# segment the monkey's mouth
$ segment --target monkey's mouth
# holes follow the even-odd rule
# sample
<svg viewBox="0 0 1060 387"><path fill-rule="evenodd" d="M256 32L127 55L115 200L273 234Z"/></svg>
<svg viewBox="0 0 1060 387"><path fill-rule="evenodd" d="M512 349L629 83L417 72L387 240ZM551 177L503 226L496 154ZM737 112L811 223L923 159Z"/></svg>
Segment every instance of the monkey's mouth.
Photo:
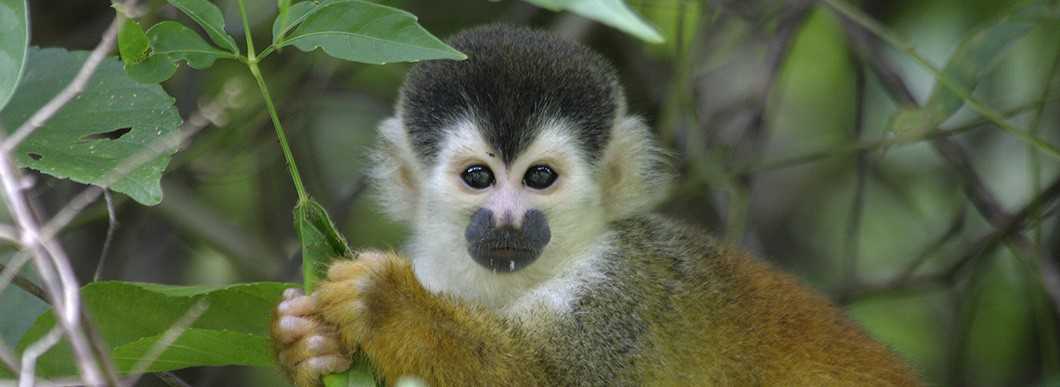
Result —
<svg viewBox="0 0 1060 387"><path fill-rule="evenodd" d="M535 261L540 255L541 249L536 249L517 246L492 245L488 243L471 243L468 250L473 260L486 268L499 273L509 273L521 270Z"/></svg>
<svg viewBox="0 0 1060 387"><path fill-rule="evenodd" d="M473 216L465 232L468 252L472 259L480 265L496 273L510 273L520 270L534 262L541 254L544 248L549 242L551 235L547 222L541 212L536 210L527 211L522 227L518 229L509 225L496 227L490 209L479 209Z"/></svg>
<svg viewBox="0 0 1060 387"><path fill-rule="evenodd" d="M512 247L496 247L488 249L489 254L494 257L498 259L512 259L522 257L528 254L532 254L532 251L528 249L523 249Z"/></svg>

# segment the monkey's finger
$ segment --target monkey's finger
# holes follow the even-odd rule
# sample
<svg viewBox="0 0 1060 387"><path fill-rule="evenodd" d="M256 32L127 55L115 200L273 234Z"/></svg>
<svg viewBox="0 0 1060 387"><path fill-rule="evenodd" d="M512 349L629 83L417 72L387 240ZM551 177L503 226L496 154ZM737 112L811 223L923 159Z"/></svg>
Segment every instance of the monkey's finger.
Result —
<svg viewBox="0 0 1060 387"><path fill-rule="evenodd" d="M286 316L290 315L297 316L304 316L313 314L316 310L316 302L314 297L308 296L297 296L299 297L290 298L280 303L277 307L277 311L279 315Z"/></svg>
<svg viewBox="0 0 1060 387"><path fill-rule="evenodd" d="M360 252L357 255L357 261L369 262L382 261L387 259L387 254L383 252L375 250L370 250L366 251Z"/></svg>
<svg viewBox="0 0 1060 387"><path fill-rule="evenodd" d="M351 360L344 356L322 356L310 358L304 361L295 368L294 380L297 386L315 386L320 385L320 379L323 375L341 372L350 368Z"/></svg>
<svg viewBox="0 0 1060 387"><path fill-rule="evenodd" d="M327 336L319 334L315 334L303 338L297 341L293 344L283 349L278 355L279 360L282 364L290 366L296 365L310 358L325 356L342 356L338 339L333 336Z"/></svg>
<svg viewBox="0 0 1060 387"><path fill-rule="evenodd" d="M314 320L295 316L283 316L277 320L273 336L281 342L285 344L293 342L316 331L320 324Z"/></svg>
<svg viewBox="0 0 1060 387"><path fill-rule="evenodd" d="M331 264L328 271L328 280L335 282L350 279L360 275L368 269L365 263L359 260L346 260L344 261L337 261Z"/></svg>
<svg viewBox="0 0 1060 387"><path fill-rule="evenodd" d="M284 300L292 299L297 297L304 296L304 292L301 289L297 288L289 288L285 290L284 291L282 295Z"/></svg>
<svg viewBox="0 0 1060 387"><path fill-rule="evenodd" d="M344 356L334 355L315 357L307 360L305 365L317 371L319 375L328 374L345 371L350 368L351 360Z"/></svg>

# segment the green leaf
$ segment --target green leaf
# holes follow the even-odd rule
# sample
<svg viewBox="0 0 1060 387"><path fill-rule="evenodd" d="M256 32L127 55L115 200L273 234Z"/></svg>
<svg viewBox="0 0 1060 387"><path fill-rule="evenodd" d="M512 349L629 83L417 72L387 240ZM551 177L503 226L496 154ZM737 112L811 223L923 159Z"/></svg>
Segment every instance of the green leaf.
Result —
<svg viewBox="0 0 1060 387"><path fill-rule="evenodd" d="M137 64L125 63L124 68L130 78L138 82L146 84L158 84L171 78L175 73L178 67L177 63L170 57L159 55L154 55Z"/></svg>
<svg viewBox="0 0 1060 387"><path fill-rule="evenodd" d="M655 28L644 21L621 0L524 0L538 6L555 11L566 10L613 27L651 43L662 43L664 40L662 36Z"/></svg>
<svg viewBox="0 0 1060 387"><path fill-rule="evenodd" d="M23 71L29 39L28 7L25 0L0 0L0 24L2 31L0 35L0 109L4 108L13 95Z"/></svg>
<svg viewBox="0 0 1060 387"><path fill-rule="evenodd" d="M140 24L134 20L126 18L125 22L118 35L118 48L121 59L125 66L135 65L141 63L148 58L150 51L150 42L146 34Z"/></svg>
<svg viewBox="0 0 1060 387"><path fill-rule="evenodd" d="M301 242L302 247L304 282L304 286L307 292L311 291L323 276L328 264L338 258L352 258L353 254L343 236L338 232L326 211L321 205L311 199L297 203L294 210L295 228ZM324 379L325 387L375 386L374 378L370 367L364 359L357 359L349 371L339 374L328 375Z"/></svg>
<svg viewBox="0 0 1060 387"><path fill-rule="evenodd" d="M1052 14L1047 0L1037 0L1015 10L979 30L964 40L950 58L942 71L944 75L962 88L970 92L978 85L979 81L998 61L1004 51L1015 41L1043 22L1050 19L1042 16ZM896 112L892 119L892 129L897 133L919 133L936 128L961 108L965 102L963 98L944 85L937 83L927 101L919 109L904 109Z"/></svg>
<svg viewBox="0 0 1060 387"><path fill-rule="evenodd" d="M411 62L434 59L447 59L464 60L466 56L447 45L420 26L415 16L405 11L360 0L332 0L321 3L308 12L296 29L277 44L277 48L293 45L304 51L310 51L320 48L329 55L343 60L374 64L384 64L392 62Z"/></svg>
<svg viewBox="0 0 1060 387"><path fill-rule="evenodd" d="M234 54L238 54L238 48L233 38L225 32L223 15L220 9L207 0L167 0L168 3L179 9L202 27L214 43L226 50Z"/></svg>
<svg viewBox="0 0 1060 387"><path fill-rule="evenodd" d="M150 52L146 59L136 63L125 62L125 69L132 78L143 83L159 83L169 79L176 71L178 67L178 62L182 60L194 69L204 69L210 67L218 59L235 59L239 56L218 49L208 43L191 29L177 22L171 21L163 21L153 26L146 32L144 37L149 42Z"/></svg>
<svg viewBox="0 0 1060 387"><path fill-rule="evenodd" d="M271 349L271 340L266 336L257 335L231 331L192 328L187 330L151 363L144 371L149 372L159 372L199 366L223 366L236 365L268 368L274 366L275 361ZM139 339L128 344L115 347L111 353L118 369L126 372L133 369L141 359L150 353L162 336L158 335Z"/></svg>
<svg viewBox="0 0 1060 387"><path fill-rule="evenodd" d="M173 61L167 58L151 56L150 40L140 24L131 19L127 19L118 36L119 53L126 71L131 78L142 83L153 84L159 83L168 79L175 73L177 66Z"/></svg>
<svg viewBox="0 0 1060 387"><path fill-rule="evenodd" d="M364 359L356 359L351 369L344 373L327 375L323 378L325 387L374 387L381 384L377 384L371 368Z"/></svg>
<svg viewBox="0 0 1060 387"><path fill-rule="evenodd" d="M173 60L184 60L194 69L204 69L210 67L216 59L224 58L233 59L237 57L227 52L216 49L205 41L191 29L177 22L169 21L163 21L153 26L146 32L150 40L153 55L167 55Z"/></svg>
<svg viewBox="0 0 1060 387"><path fill-rule="evenodd" d="M204 313L150 366L149 371L165 371L195 366L242 365L264 367L273 366L268 328L272 311L285 289L295 285L267 282L241 284L218 287L191 287L127 282L107 281L92 283L82 288L81 295L85 309L107 344L121 372L128 372L155 343L196 304L203 302L208 306ZM38 361L38 373L45 377L76 376L77 370L70 358L70 348L64 343L46 354ZM51 329L55 322L54 313L45 313L33 325L19 343L20 351Z"/></svg>
<svg viewBox="0 0 1060 387"><path fill-rule="evenodd" d="M311 1L304 1L295 4L289 8L285 18L278 16L275 20L273 26L273 44L279 46L281 42L291 30L298 26L305 19L309 12L315 8L317 4Z"/></svg>
<svg viewBox="0 0 1060 387"><path fill-rule="evenodd" d="M298 203L294 209L295 229L298 234L302 249L304 278L306 290L311 291L315 286L318 279L322 277L328 264L333 260L341 257L352 258L352 252L343 236L338 232L323 206L311 199Z"/></svg>
<svg viewBox="0 0 1060 387"><path fill-rule="evenodd" d="M69 103L51 119L22 142L15 152L15 158L19 165L37 170L59 178L67 178L81 183L102 185L107 183L111 173L129 157L147 152L155 152L157 156L114 182L109 188L129 196L141 204L150 205L158 204L162 198L160 179L175 149L157 149L156 140L180 128L181 119L174 105L174 100L159 85L145 85L130 78L115 59L107 58L101 64L81 94ZM0 124L10 130L19 126L72 80L89 54L85 52L71 52L61 49L34 49L29 50L26 71L20 83L21 91L0 114Z"/></svg>

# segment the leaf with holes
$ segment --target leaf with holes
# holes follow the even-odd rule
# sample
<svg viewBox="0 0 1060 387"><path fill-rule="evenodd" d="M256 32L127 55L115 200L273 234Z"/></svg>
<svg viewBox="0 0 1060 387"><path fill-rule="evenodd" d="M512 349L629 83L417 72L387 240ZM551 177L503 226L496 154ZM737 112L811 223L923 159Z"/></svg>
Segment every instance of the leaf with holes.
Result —
<svg viewBox="0 0 1060 387"><path fill-rule="evenodd" d="M524 0L540 7L555 11L565 10L602 23L618 29L651 43L662 43L664 40L661 34L652 26L646 22L626 5L622 0Z"/></svg>
<svg viewBox="0 0 1060 387"><path fill-rule="evenodd" d="M0 24L4 33L0 33L0 110L4 107L13 95L19 83L19 79L22 74L29 40L28 8L25 0L0 0Z"/></svg>
<svg viewBox="0 0 1060 387"><path fill-rule="evenodd" d="M343 60L374 64L380 64L437 59L467 59L463 54L450 47L432 35L419 25L415 16L405 11L361 0L327 0L308 10L302 17L289 20L288 26L298 25L288 34L283 34L284 28L274 29L274 34L283 37L275 44L279 48L292 45L306 52L320 48L329 55ZM297 9L292 6L292 13Z"/></svg>
<svg viewBox="0 0 1060 387"><path fill-rule="evenodd" d="M979 81L998 61L1004 51L1011 46L1014 41L1025 35L1035 27L1047 22L1056 23L1059 17L1046 0L1036 0L1016 9L971 35L963 41L948 61L942 71L947 78L961 88L970 92L978 85ZM959 110L964 104L964 99L942 84L937 83L923 107L900 109L891 118L891 127L897 134L920 133L936 128Z"/></svg>
<svg viewBox="0 0 1060 387"><path fill-rule="evenodd" d="M178 129L181 124L181 119L174 105L174 100L159 86L139 83L130 78L117 60L109 58L104 60L86 86L84 91L21 143L15 152L15 159L21 166L31 168L59 178L67 178L81 183L105 186L122 193L145 205L157 205L162 199L160 179L175 149L159 149L158 140ZM0 125L10 130L18 127L72 80L88 56L88 52L71 52L61 49L34 49L29 50L26 71L21 80L19 92L0 113ZM123 162L131 157L141 158L150 154L150 160L135 168ZM130 171L123 176L119 176L122 170Z"/></svg>
<svg viewBox="0 0 1060 387"><path fill-rule="evenodd" d="M272 312L284 289L295 286L291 284L267 282L239 284L220 287L180 286L114 281L93 282L81 289L81 296L86 308L121 372L128 372L148 353L170 328L182 318L190 308L201 302L206 306L205 311L148 367L147 372L165 371L196 366L240 365L262 367L273 367L273 361L268 330ZM76 376L76 365L70 362L70 348L65 342L44 355L38 362L38 374L47 377ZM22 350L48 332L55 323L54 315L49 312L39 318L20 341L18 348Z"/></svg>

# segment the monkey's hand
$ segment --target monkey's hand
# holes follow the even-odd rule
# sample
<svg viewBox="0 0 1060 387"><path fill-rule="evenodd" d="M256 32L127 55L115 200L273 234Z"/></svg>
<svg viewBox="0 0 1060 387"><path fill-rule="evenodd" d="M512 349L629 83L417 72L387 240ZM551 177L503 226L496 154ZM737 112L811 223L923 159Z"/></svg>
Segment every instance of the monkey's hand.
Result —
<svg viewBox="0 0 1060 387"><path fill-rule="evenodd" d="M321 321L318 315L318 303L315 295L305 296L300 289L291 288L284 291L283 300L276 308L271 332L280 367L294 384L300 387L319 386L323 375L344 371L350 367L350 352L341 345L337 329Z"/></svg>
<svg viewBox="0 0 1060 387"><path fill-rule="evenodd" d="M380 377L392 384L405 375L417 377L434 386L451 386L540 385L543 372L531 342L494 314L481 308L467 305L447 297L434 295L423 288L415 276L408 261L392 253L364 252L357 259L337 261L330 266L327 280L323 281L310 299L318 317L316 326L334 327L335 330L319 330L317 334L326 338L326 349L314 352L319 359L316 364L295 370L312 376L336 369L348 367L348 363L339 363L335 356L361 351L367 356ZM340 339L340 348L334 347L335 331ZM296 350L300 355L308 350Z"/></svg>

